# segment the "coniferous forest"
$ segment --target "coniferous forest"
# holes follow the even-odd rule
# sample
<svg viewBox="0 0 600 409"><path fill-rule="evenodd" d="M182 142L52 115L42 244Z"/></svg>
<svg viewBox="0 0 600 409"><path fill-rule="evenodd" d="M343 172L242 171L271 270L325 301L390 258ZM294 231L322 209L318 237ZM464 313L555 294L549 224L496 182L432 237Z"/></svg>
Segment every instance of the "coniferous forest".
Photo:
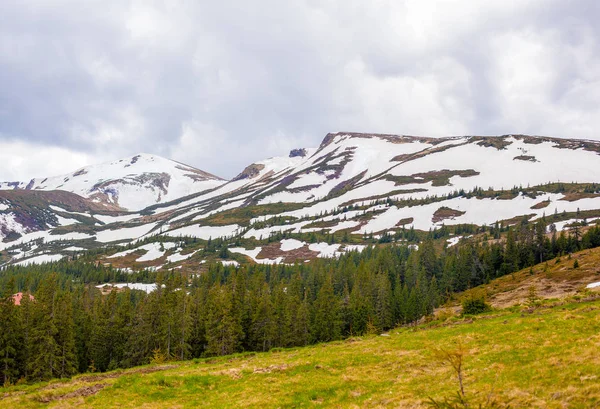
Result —
<svg viewBox="0 0 600 409"><path fill-rule="evenodd" d="M600 246L600 227L592 227L584 233L547 235L545 221L534 223L522 223L509 229L502 238L497 234L481 241L464 241L453 247L436 248L435 231L415 249L396 244L386 244L347 254L335 259L319 259L312 262L293 265L245 265L235 267L214 263L201 273L187 275L174 271L167 273L122 273L97 264L76 260L26 267L9 267L0 272L0 382L6 384L66 377L83 372L105 371L172 359L181 360L247 351L264 351L330 341L367 333L380 333L398 325L410 324L432 313L435 307L456 293L518 270L578 250ZM94 285L125 280L157 283L157 290L148 294L142 291L125 289L104 295ZM18 291L25 292L20 305L15 305L11 296Z"/></svg>

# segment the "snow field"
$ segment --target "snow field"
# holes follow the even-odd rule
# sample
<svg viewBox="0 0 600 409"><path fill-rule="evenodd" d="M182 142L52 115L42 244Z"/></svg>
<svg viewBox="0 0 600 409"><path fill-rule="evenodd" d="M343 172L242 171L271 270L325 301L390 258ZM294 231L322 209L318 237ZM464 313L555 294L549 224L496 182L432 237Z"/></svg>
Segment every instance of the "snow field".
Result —
<svg viewBox="0 0 600 409"><path fill-rule="evenodd" d="M133 290L139 290L144 291L149 294L157 289L157 285L155 284L132 283L119 283L115 284L105 284L96 286L96 288L102 289L103 288L112 288L112 287L120 289L128 287Z"/></svg>
<svg viewBox="0 0 600 409"><path fill-rule="evenodd" d="M236 234L240 227L241 226L237 225L215 226L209 226L191 225L168 231L162 234L171 237L186 236L191 236L206 240L210 238L215 238L231 236Z"/></svg>
<svg viewBox="0 0 600 409"><path fill-rule="evenodd" d="M290 251L304 247L305 243L295 239L283 239L285 240L281 240L281 248L279 248L283 251Z"/></svg>
<svg viewBox="0 0 600 409"><path fill-rule="evenodd" d="M59 254L54 254L52 255L48 254L45 254L37 256L15 263L15 265L25 266L33 264L39 264L58 261L65 257L64 256Z"/></svg>

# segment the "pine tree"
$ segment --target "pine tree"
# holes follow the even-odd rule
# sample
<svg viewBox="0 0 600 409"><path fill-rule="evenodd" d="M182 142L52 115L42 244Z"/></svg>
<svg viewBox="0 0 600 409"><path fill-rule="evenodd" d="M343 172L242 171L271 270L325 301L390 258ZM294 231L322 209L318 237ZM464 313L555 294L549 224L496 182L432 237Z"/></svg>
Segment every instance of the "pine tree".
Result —
<svg viewBox="0 0 600 409"><path fill-rule="evenodd" d="M384 331L390 329L393 324L393 300L391 284L386 273L381 273L376 276L375 287L376 292L375 299L375 320L374 324L379 331Z"/></svg>
<svg viewBox="0 0 600 409"><path fill-rule="evenodd" d="M231 354L238 351L242 336L242 329L233 309L233 294L231 288L227 286L216 285L209 291L207 307L207 342L206 353L209 355L224 355Z"/></svg>
<svg viewBox="0 0 600 409"><path fill-rule="evenodd" d="M31 329L29 334L27 347L29 355L27 364L29 379L37 381L46 380L59 376L60 372L61 352L60 347L56 340L58 330L56 326L56 315L57 277L53 275L41 281L40 285L36 294L36 300L32 304Z"/></svg>
<svg viewBox="0 0 600 409"><path fill-rule="evenodd" d="M0 295L0 330L0 385L8 385L15 382L20 375L20 371L19 350L23 343L23 339L22 324L20 312L20 306L16 306L13 301L12 294L13 285L9 285L9 289ZM28 298L28 294L22 295Z"/></svg>
<svg viewBox="0 0 600 409"><path fill-rule="evenodd" d="M341 332L341 321L339 311L339 302L333 291L333 285L329 277L319 291L314 306L314 319L312 327L312 331L315 342L327 342L339 339Z"/></svg>
<svg viewBox="0 0 600 409"><path fill-rule="evenodd" d="M250 330L250 344L253 350L264 351L268 351L273 345L275 334L275 323L274 310L269 291L268 285L265 283L261 292L258 296L257 302L253 312Z"/></svg>
<svg viewBox="0 0 600 409"><path fill-rule="evenodd" d="M75 344L75 327L73 318L72 303L72 298L70 292L60 292L56 300L55 315L56 327L57 331L55 337L58 350L56 366L56 375L61 378L69 377L77 373L77 358Z"/></svg>

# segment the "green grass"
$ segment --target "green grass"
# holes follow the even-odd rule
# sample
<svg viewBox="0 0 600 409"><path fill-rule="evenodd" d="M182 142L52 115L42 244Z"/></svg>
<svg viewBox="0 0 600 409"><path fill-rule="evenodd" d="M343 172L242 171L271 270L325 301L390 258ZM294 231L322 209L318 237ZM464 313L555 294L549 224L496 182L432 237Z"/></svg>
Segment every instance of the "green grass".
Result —
<svg viewBox="0 0 600 409"><path fill-rule="evenodd" d="M303 348L172 363L167 367L144 367L116 373L85 375L69 380L41 384L16 386L0 389L0 407L36 408L41 407L163 408L210 407L231 408L388 407L427 408L427 398L444 399L457 391L456 377L451 368L436 357L437 349L455 350L460 344L467 352L464 358L465 391L473 403L482 402L492 387L497 401L510 404L514 408L588 408L600 405L600 300L543 307L530 313L517 307L480 316L461 318L454 317L413 328L403 328L391 331L389 335L357 338ZM60 400L62 395L100 384L106 386L93 394Z"/></svg>

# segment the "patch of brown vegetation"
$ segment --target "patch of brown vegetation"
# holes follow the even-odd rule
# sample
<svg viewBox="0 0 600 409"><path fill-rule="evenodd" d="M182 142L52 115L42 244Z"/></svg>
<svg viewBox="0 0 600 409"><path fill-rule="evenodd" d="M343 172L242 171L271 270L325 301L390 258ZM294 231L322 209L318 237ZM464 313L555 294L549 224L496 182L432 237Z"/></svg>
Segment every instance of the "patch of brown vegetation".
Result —
<svg viewBox="0 0 600 409"><path fill-rule="evenodd" d="M261 251L257 256L258 259L275 259L279 257L283 257L283 262L288 263L302 262L306 260L312 260L316 258L319 253L309 250L308 245L305 245L300 248L288 251L281 251L281 242L275 242L263 247Z"/></svg>
<svg viewBox="0 0 600 409"><path fill-rule="evenodd" d="M343 203L339 206L342 207L352 205L352 204L362 202L376 201L382 199L386 199L390 197L399 195L415 193L426 192L428 189L420 188L416 188L414 189L399 189L380 195L371 196L357 199L353 199Z"/></svg>
<svg viewBox="0 0 600 409"><path fill-rule="evenodd" d="M432 218L432 222L437 223L446 219L453 219L462 215L466 213L466 212L453 209L445 206L441 207L435 211Z"/></svg>
<svg viewBox="0 0 600 409"><path fill-rule="evenodd" d="M413 217L408 217L410 218L404 218L398 221L395 226L398 227L400 227L413 223L414 219Z"/></svg>
<svg viewBox="0 0 600 409"><path fill-rule="evenodd" d="M530 209L539 209L546 208L551 202L550 200L547 200L537 203L530 207Z"/></svg>
<svg viewBox="0 0 600 409"><path fill-rule="evenodd" d="M468 177L479 175L480 173L472 169L460 170L454 170L442 169L444 170L439 170L422 173L419 173L411 175L404 175L400 176L386 175L386 180L394 181L396 186L411 184L422 184L432 182L432 186L446 186L450 185L450 178L455 176Z"/></svg>
<svg viewBox="0 0 600 409"><path fill-rule="evenodd" d="M327 228L336 226L339 222L339 220L333 220L329 221L317 221L304 226L303 228Z"/></svg>
<svg viewBox="0 0 600 409"><path fill-rule="evenodd" d="M534 162L538 162L535 156L524 155L521 155L514 157L513 160L518 160Z"/></svg>
<svg viewBox="0 0 600 409"><path fill-rule="evenodd" d="M600 197L600 194L593 193L575 192L571 192L569 193L565 193L563 198L559 199L564 201L573 202L582 199L589 198L593 198Z"/></svg>
<svg viewBox="0 0 600 409"><path fill-rule="evenodd" d="M492 137L483 136L477 137L472 138L473 141L478 140L477 145L485 147L493 147L499 150L504 149L512 143L512 142L506 140L508 136L502 136Z"/></svg>
<svg viewBox="0 0 600 409"><path fill-rule="evenodd" d="M311 185L302 186L298 187L289 189L287 189L288 192L293 193L299 193L308 191L312 190L321 186L322 185L314 184L313 184Z"/></svg>

